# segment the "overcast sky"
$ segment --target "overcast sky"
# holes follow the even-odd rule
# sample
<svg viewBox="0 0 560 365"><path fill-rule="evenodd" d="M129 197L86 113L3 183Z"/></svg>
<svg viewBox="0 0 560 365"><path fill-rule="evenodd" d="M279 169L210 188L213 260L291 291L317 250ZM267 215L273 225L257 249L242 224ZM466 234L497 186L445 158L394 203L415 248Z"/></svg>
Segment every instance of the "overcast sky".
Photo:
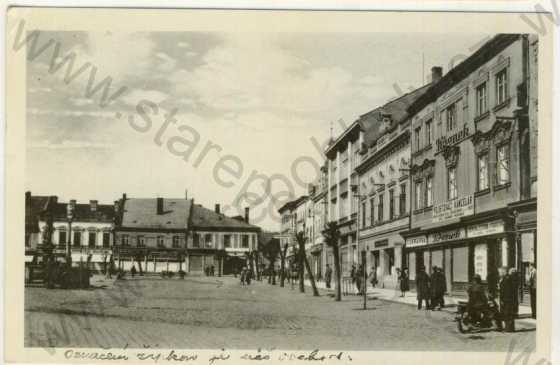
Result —
<svg viewBox="0 0 560 365"><path fill-rule="evenodd" d="M452 59L471 54L485 35L417 34L310 34L294 33L270 34L178 33L166 32L117 34L113 33L47 32L41 34L39 45L51 38L60 43L62 57L70 51L76 54L74 72L89 61L91 65L69 83L64 82L65 66L54 72L49 72L53 46L28 64L26 188L36 195L58 195L60 200L77 199L81 203L94 199L110 204L124 193L131 197L183 197L187 188L191 197L210 208L219 203L227 208L244 189L262 195L261 181L257 181L244 188L252 171L269 176L280 174L286 177L293 189L277 177L271 192L290 191L297 195L304 193L303 183L312 181L316 174L310 163L297 158L305 155L321 164L321 156L311 140L312 136L321 143L328 139L332 122L335 136L341 132L338 120L342 119L348 125L359 116L397 96L399 91L422 85L422 53L427 78L432 65L440 65L447 72ZM128 91L104 109L98 105L100 92L91 97L84 95L92 67L96 67L96 84L109 75L113 81L113 91L125 85ZM157 113L151 113L152 127L143 133L132 128L126 118L132 114L139 125L142 120L134 110L143 98L158 105ZM265 209L274 212L282 202L273 203L268 199L252 209L251 215L263 228L278 229L280 224ZM241 160L242 168L234 164L228 165L240 171L239 179L222 170L219 178L232 183L227 187L217 183L212 172L220 157L232 154ZM192 141L188 149L193 152L186 161L170 152L165 143L175 135ZM178 107L177 123L169 126L161 137L162 147L153 141L163 123L165 112ZM219 146L221 150L211 149L201 159L201 153L208 142ZM195 141L191 130L180 130L180 125L187 125L198 132L200 139ZM293 161L301 161L294 178ZM234 216L237 211L230 209L227 213ZM283 193L277 200L287 200Z"/></svg>

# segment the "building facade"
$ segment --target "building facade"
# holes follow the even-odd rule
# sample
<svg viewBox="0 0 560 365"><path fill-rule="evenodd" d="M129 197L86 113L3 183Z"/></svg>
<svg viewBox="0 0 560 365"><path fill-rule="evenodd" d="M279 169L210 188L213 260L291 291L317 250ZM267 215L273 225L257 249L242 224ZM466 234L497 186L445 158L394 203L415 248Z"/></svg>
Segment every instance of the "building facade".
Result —
<svg viewBox="0 0 560 365"><path fill-rule="evenodd" d="M411 229L402 234L405 239L405 261L413 280L419 267L424 266L429 272L435 266L443 268L451 291L464 294L467 284L475 274L479 274L490 289L495 288L498 267L505 266L523 269L526 261L535 259L523 256L523 252L534 251L534 240L521 238L515 218L520 214L514 205L531 198L531 168L530 149L529 127L527 90L529 83L529 38L523 35L507 34L495 36L472 55L445 75L407 109L410 115L412 136L411 155L412 202Z"/></svg>

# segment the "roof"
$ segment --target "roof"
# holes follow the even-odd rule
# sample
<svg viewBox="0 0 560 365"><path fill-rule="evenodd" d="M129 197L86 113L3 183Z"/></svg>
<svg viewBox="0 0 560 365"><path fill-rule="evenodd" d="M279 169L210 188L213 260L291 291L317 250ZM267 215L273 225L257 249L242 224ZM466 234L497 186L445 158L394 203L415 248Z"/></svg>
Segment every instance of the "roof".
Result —
<svg viewBox="0 0 560 365"><path fill-rule="evenodd" d="M163 198L163 214L157 214L157 198L128 198L124 201L122 227L131 228L154 229L187 229L192 204L192 200L183 198L175 199L169 199Z"/></svg>
<svg viewBox="0 0 560 365"><path fill-rule="evenodd" d="M358 132L360 128L359 120L356 120L349 126L334 140L329 141L329 144L325 151L325 155L331 155L332 152L338 150L343 142L342 146L345 147L345 143L347 143L348 139L353 140L357 139L359 136Z"/></svg>
<svg viewBox="0 0 560 365"><path fill-rule="evenodd" d="M389 102L361 116L359 120L361 127L364 132L364 138L363 142L368 146L371 146L377 142L377 140L387 132L395 129L399 123L406 119L408 116L407 108L430 88L431 84L427 84ZM384 126L383 123L383 116L387 114L391 116L391 120L390 125Z"/></svg>
<svg viewBox="0 0 560 365"><path fill-rule="evenodd" d="M520 38L520 34L498 34L483 45L473 54L452 69L437 82L430 87L424 94L411 104L407 111L411 114L415 114L438 97L450 89L459 82L466 78L474 71L511 44Z"/></svg>
<svg viewBox="0 0 560 365"><path fill-rule="evenodd" d="M193 229L224 229L229 230L233 229L246 230L260 230L260 228L254 225L248 223L242 220L226 216L221 213L217 213L213 210L209 209L197 204L192 206L191 218L190 222Z"/></svg>
<svg viewBox="0 0 560 365"><path fill-rule="evenodd" d="M87 204L75 204L73 221L98 222L113 222L114 215L114 205L97 204L96 210L92 211L89 203ZM67 220L67 207L68 203L57 203L48 208L51 211L53 220Z"/></svg>
<svg viewBox="0 0 560 365"><path fill-rule="evenodd" d="M36 196L26 195L25 208L25 228L26 232L31 233L37 233L40 231L38 226L39 216L47 209L47 205L51 196Z"/></svg>

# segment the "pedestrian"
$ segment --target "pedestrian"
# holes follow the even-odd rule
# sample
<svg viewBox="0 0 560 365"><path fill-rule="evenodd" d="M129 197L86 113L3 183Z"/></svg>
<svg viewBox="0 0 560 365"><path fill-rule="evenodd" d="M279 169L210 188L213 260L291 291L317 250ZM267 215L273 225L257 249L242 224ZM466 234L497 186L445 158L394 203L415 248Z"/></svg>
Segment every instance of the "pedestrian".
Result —
<svg viewBox="0 0 560 365"><path fill-rule="evenodd" d="M537 310L536 305L536 301L537 279L537 271L535 267L534 263L530 263L529 268L529 277L528 284L530 299L531 311L531 315L533 319L536 319Z"/></svg>
<svg viewBox="0 0 560 365"><path fill-rule="evenodd" d="M244 266L241 270L240 275L240 282L242 286L245 286L246 282L246 269Z"/></svg>
<svg viewBox="0 0 560 365"><path fill-rule="evenodd" d="M417 298L418 304L417 306L418 310L422 309L422 301L425 301L426 310L430 310L430 305L429 301L430 297L430 279L429 275L425 271L425 267L421 266L416 276L416 282Z"/></svg>
<svg viewBox="0 0 560 365"><path fill-rule="evenodd" d="M499 274L500 276L498 286L499 290L500 310L500 317L504 322L505 332L514 332L515 330L514 308L515 304L515 290L514 281L510 275L509 275L507 267L503 267L499 269Z"/></svg>
<svg viewBox="0 0 560 365"><path fill-rule="evenodd" d="M251 280L253 275L252 270L248 269L249 270L246 270L245 276L246 284L249 285L251 284Z"/></svg>
<svg viewBox="0 0 560 365"><path fill-rule="evenodd" d="M373 288L375 288L377 284L377 274L375 266L372 266L371 270L369 274L368 279L369 283L371 284Z"/></svg>
<svg viewBox="0 0 560 365"><path fill-rule="evenodd" d="M400 276L399 281L401 293L401 297L405 297L406 292L409 291L409 277L408 270L407 268L403 268L400 273Z"/></svg>
<svg viewBox="0 0 560 365"><path fill-rule="evenodd" d="M114 265L114 261L113 256L111 253L109 256L109 262L108 267L106 271L106 277L107 279L111 279L112 277L112 273Z"/></svg>
<svg viewBox="0 0 560 365"><path fill-rule="evenodd" d="M136 273L136 270L135 265L133 265L130 271L131 272L131 276L134 277Z"/></svg>
<svg viewBox="0 0 560 365"><path fill-rule="evenodd" d="M513 287L514 289L514 298L513 296L514 301L513 308L514 312L513 312L515 317L518 317L519 309L519 295L520 281L518 273L516 268L512 268L509 270L509 274L511 278Z"/></svg>
<svg viewBox="0 0 560 365"><path fill-rule="evenodd" d="M330 289L331 287L332 273L332 269L329 264L326 265L325 276L325 280L326 288Z"/></svg>
<svg viewBox="0 0 560 365"><path fill-rule="evenodd" d="M441 268L434 266L433 269L433 273L431 279L431 291L432 295L431 304L431 308L434 309L437 305L439 311L445 306L444 299L444 295L447 290L446 283L446 279Z"/></svg>
<svg viewBox="0 0 560 365"><path fill-rule="evenodd" d="M215 275L215 267L216 266L212 265L210 267L210 275L213 276Z"/></svg>
<svg viewBox="0 0 560 365"><path fill-rule="evenodd" d="M356 278L356 268L354 264L353 264L351 268L350 276L351 278L352 284L355 284Z"/></svg>
<svg viewBox="0 0 560 365"><path fill-rule="evenodd" d="M238 273L238 269L239 268L235 267L233 269L234 278L237 278Z"/></svg>
<svg viewBox="0 0 560 365"><path fill-rule="evenodd" d="M355 283L357 290L357 295L362 295L363 290L362 283L363 283L364 269L362 265L359 265L358 268L355 273Z"/></svg>

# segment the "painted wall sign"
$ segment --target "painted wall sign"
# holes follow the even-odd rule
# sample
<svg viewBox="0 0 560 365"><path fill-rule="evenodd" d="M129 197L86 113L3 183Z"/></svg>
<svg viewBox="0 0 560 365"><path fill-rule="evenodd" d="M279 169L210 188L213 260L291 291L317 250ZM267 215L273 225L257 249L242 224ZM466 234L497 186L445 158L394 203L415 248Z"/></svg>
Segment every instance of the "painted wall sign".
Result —
<svg viewBox="0 0 560 365"><path fill-rule="evenodd" d="M411 237L406 239L405 244L406 247L409 248L417 247L427 245L427 237L425 236L418 236L414 237Z"/></svg>
<svg viewBox="0 0 560 365"><path fill-rule="evenodd" d="M504 225L503 221L494 221L475 225L467 227L467 237L471 238L500 233L504 233Z"/></svg>
<svg viewBox="0 0 560 365"><path fill-rule="evenodd" d="M442 203L434 205L432 212L432 222L437 223L470 215L474 215L474 197L472 194L467 196L463 197Z"/></svg>
<svg viewBox="0 0 560 365"><path fill-rule="evenodd" d="M374 247L384 247L389 245L389 241L388 239L385 239L377 241L374 243Z"/></svg>
<svg viewBox="0 0 560 365"><path fill-rule="evenodd" d="M428 235L428 244L433 244L442 242L455 240L462 239L466 238L466 233L464 228L457 229L441 232L433 233Z"/></svg>
<svg viewBox="0 0 560 365"><path fill-rule="evenodd" d="M444 149L445 147L454 145L460 142L469 136L470 132L468 127L466 123L465 123L462 129L455 133L448 136L443 136L437 139L436 142L437 150L438 152Z"/></svg>

